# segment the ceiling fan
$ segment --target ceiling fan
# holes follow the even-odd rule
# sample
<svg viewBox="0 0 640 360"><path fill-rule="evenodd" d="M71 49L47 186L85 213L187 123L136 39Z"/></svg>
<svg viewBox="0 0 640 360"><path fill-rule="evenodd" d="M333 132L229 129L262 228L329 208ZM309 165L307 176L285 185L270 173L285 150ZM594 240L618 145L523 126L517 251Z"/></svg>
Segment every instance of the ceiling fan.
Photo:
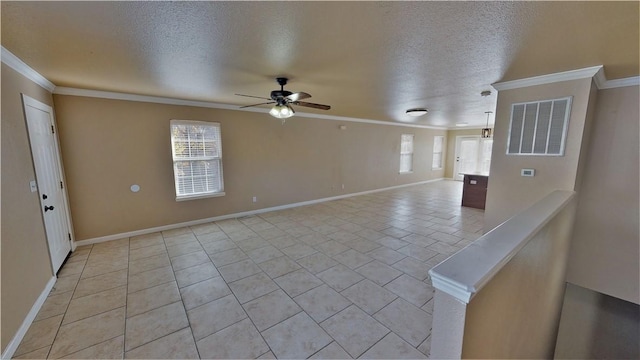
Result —
<svg viewBox="0 0 640 360"><path fill-rule="evenodd" d="M326 105L301 101L299 100L310 98L310 94L302 92L293 93L284 89L284 87L287 83L288 79L283 77L279 77L275 79L280 86L280 90L273 90L270 94L270 98L240 94L235 94L235 95L254 98L262 99L271 101L239 107L244 108L270 104L275 104L272 108L269 113L276 118L285 119L293 116L295 112L291 106L292 105L301 106L324 110L329 110L330 106Z"/></svg>

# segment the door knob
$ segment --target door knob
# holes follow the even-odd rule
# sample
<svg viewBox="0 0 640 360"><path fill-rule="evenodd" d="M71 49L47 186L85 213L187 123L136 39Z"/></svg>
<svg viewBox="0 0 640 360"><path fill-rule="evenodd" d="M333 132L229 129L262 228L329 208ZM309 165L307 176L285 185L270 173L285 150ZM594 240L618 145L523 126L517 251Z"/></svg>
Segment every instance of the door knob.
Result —
<svg viewBox="0 0 640 360"><path fill-rule="evenodd" d="M44 209L45 213L46 212L50 210L54 210L54 206L45 206Z"/></svg>
<svg viewBox="0 0 640 360"><path fill-rule="evenodd" d="M43 200L48 198L49 197L45 194L42 195Z"/></svg>

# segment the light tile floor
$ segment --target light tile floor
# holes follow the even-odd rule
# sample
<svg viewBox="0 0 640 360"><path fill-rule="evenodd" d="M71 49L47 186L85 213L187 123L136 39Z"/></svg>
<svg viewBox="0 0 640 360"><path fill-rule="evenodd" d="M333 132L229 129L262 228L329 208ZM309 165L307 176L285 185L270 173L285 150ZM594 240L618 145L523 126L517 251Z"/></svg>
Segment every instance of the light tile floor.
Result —
<svg viewBox="0 0 640 360"><path fill-rule="evenodd" d="M15 354L19 358L401 358L424 358L429 356L433 301L433 291L428 274L429 269L480 236L483 225L483 211L460 207L462 183L442 181L318 204L128 238L77 248L60 271L56 284Z"/></svg>

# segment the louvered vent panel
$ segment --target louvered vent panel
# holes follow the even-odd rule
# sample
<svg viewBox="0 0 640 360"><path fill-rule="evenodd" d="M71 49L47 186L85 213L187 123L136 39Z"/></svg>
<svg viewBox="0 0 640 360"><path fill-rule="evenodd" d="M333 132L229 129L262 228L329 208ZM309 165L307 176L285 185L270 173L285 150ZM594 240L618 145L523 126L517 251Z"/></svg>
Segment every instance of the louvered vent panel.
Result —
<svg viewBox="0 0 640 360"><path fill-rule="evenodd" d="M547 139L549 131L549 127L552 105L553 102L549 101L539 103L538 118L535 137L534 150L534 154L545 154L547 146Z"/></svg>
<svg viewBox="0 0 640 360"><path fill-rule="evenodd" d="M515 154L520 153L520 147L522 124L524 116L524 112L525 104L521 105L516 105L513 107L511 123L510 135L510 139L508 149L508 154Z"/></svg>
<svg viewBox="0 0 640 360"><path fill-rule="evenodd" d="M552 100L513 104L511 120L509 142L507 146L507 154L516 155L533 155L562 156L564 152L564 147L570 109L570 97Z"/></svg>
<svg viewBox="0 0 640 360"><path fill-rule="evenodd" d="M565 114L567 107L567 100L555 100L554 103L554 108L553 113L551 118L551 122L547 152L549 154L560 154L563 150L564 136L565 118Z"/></svg>
<svg viewBox="0 0 640 360"><path fill-rule="evenodd" d="M522 131L521 149L520 150L521 153L531 153L533 148L534 131L535 129L538 104L527 104L525 108L525 118Z"/></svg>

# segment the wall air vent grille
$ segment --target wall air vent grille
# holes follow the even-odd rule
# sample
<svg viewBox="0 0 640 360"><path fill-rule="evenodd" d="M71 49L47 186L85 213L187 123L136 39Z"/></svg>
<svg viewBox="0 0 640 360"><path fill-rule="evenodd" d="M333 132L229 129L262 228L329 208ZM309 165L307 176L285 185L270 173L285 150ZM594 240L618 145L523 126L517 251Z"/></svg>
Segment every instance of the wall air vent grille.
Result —
<svg viewBox="0 0 640 360"><path fill-rule="evenodd" d="M507 150L508 155L555 156L563 156L571 104L571 97L566 98L513 104L512 107Z"/></svg>

